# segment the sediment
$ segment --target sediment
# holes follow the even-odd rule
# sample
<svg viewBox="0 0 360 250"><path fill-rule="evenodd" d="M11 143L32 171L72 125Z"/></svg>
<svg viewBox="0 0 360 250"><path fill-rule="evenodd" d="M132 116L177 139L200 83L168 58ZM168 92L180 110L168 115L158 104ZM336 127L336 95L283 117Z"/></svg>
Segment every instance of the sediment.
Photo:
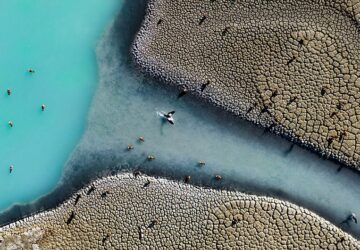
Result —
<svg viewBox="0 0 360 250"><path fill-rule="evenodd" d="M146 17L134 43L132 51L136 62L144 71L161 80L186 89L207 101L266 128L318 153L347 165L360 169L360 45L359 40L360 0L281 0L275 1L225 0L185 1L161 0L151 0L148 5Z"/></svg>
<svg viewBox="0 0 360 250"><path fill-rule="evenodd" d="M70 199L55 209L35 215L4 227L0 229L0 249L150 249L264 249L312 249L316 248L341 249L360 249L359 242L322 218L307 210L287 202L267 197L248 195L242 193L200 188L186 184L145 176L134 176L129 173L125 173L98 180L74 194Z"/></svg>

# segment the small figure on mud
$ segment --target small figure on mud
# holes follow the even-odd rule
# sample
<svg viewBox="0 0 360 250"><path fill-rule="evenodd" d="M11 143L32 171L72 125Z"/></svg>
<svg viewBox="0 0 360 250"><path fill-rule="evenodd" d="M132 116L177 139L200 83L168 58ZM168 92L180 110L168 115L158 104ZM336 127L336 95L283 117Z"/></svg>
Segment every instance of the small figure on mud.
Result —
<svg viewBox="0 0 360 250"><path fill-rule="evenodd" d="M173 116L175 112L176 111L172 111L167 113L162 113L162 115L170 124L174 125L174 121Z"/></svg>
<svg viewBox="0 0 360 250"><path fill-rule="evenodd" d="M215 180L218 181L222 180L222 176L220 175L215 175Z"/></svg>
<svg viewBox="0 0 360 250"><path fill-rule="evenodd" d="M109 239L110 235L108 234L107 233L105 237L103 237L102 242L103 246L105 242Z"/></svg>
<svg viewBox="0 0 360 250"><path fill-rule="evenodd" d="M262 113L269 112L269 106L268 105L264 105L264 106L260 112Z"/></svg>
<svg viewBox="0 0 360 250"><path fill-rule="evenodd" d="M143 136L141 136L138 138L139 142L145 142L145 140Z"/></svg>
<svg viewBox="0 0 360 250"><path fill-rule="evenodd" d="M70 224L75 217L75 213L73 210L71 214L69 217L66 222L68 225Z"/></svg>
<svg viewBox="0 0 360 250"><path fill-rule="evenodd" d="M149 223L148 228L153 228L157 223L158 225L158 221L155 219L153 220L152 220L150 224Z"/></svg>
<svg viewBox="0 0 360 250"><path fill-rule="evenodd" d="M143 234L142 229L139 225L138 227L138 232L139 240L142 240L144 235Z"/></svg>
<svg viewBox="0 0 360 250"><path fill-rule="evenodd" d="M208 79L206 83L202 84L201 88L201 92L203 92L205 89L210 83L210 82Z"/></svg>
<svg viewBox="0 0 360 250"><path fill-rule="evenodd" d="M205 15L200 19L199 24L200 25L205 21L207 17Z"/></svg>
<svg viewBox="0 0 360 250"><path fill-rule="evenodd" d="M150 180L148 178L147 180L143 187L144 187L144 188L149 186L150 184Z"/></svg>
<svg viewBox="0 0 360 250"><path fill-rule="evenodd" d="M231 27L225 27L223 31L222 32L222 36L225 36L228 32L230 28Z"/></svg>
<svg viewBox="0 0 360 250"><path fill-rule="evenodd" d="M13 127L13 122L10 120L8 123L10 127Z"/></svg>
<svg viewBox="0 0 360 250"><path fill-rule="evenodd" d="M137 178L139 175L140 177L141 172L140 174L140 171L137 170L133 172L134 177Z"/></svg>
<svg viewBox="0 0 360 250"><path fill-rule="evenodd" d="M326 87L322 87L321 90L320 94L321 92L321 96L324 96L326 93L327 88Z"/></svg>
<svg viewBox="0 0 360 250"><path fill-rule="evenodd" d="M187 176L185 176L184 181L185 183L189 183L191 179L191 176L189 175Z"/></svg>
<svg viewBox="0 0 360 250"><path fill-rule="evenodd" d="M333 137L329 137L327 140L328 144L328 147L333 143L334 139Z"/></svg>
<svg viewBox="0 0 360 250"><path fill-rule="evenodd" d="M235 226L239 221L239 220L234 218L232 221L232 224L230 225Z"/></svg>
<svg viewBox="0 0 360 250"><path fill-rule="evenodd" d="M288 105L292 104L295 100L296 102L297 97L294 97L290 98L290 99L287 104Z"/></svg>
<svg viewBox="0 0 360 250"><path fill-rule="evenodd" d="M46 104L42 104L41 106L41 110L44 111L46 106L44 105Z"/></svg>
<svg viewBox="0 0 360 250"><path fill-rule="evenodd" d="M132 144L131 145L130 143L127 147L127 150L130 151L135 148L134 147Z"/></svg>
<svg viewBox="0 0 360 250"><path fill-rule="evenodd" d="M10 96L11 95L11 91L8 87L7 92L7 94Z"/></svg>
<svg viewBox="0 0 360 250"><path fill-rule="evenodd" d="M81 198L81 194L77 194L76 198L75 199L74 205L76 206L76 205L80 199Z"/></svg>
<svg viewBox="0 0 360 250"><path fill-rule="evenodd" d="M296 58L294 55L289 61L288 59L287 65L289 65L296 60Z"/></svg>
<svg viewBox="0 0 360 250"><path fill-rule="evenodd" d="M108 194L110 194L110 191L107 190L101 194L101 198L103 198L107 197Z"/></svg>
<svg viewBox="0 0 360 250"><path fill-rule="evenodd" d="M95 192L96 187L95 189L95 186L91 186L89 190L87 191L87 195L91 194L94 190Z"/></svg>
<svg viewBox="0 0 360 250"><path fill-rule="evenodd" d="M29 68L28 71L30 73L36 73L34 72L36 71L31 68Z"/></svg>
<svg viewBox="0 0 360 250"><path fill-rule="evenodd" d="M271 99L277 96L278 94L278 90L276 89L277 90L273 91L270 97L270 99Z"/></svg>
<svg viewBox="0 0 360 250"><path fill-rule="evenodd" d="M188 93L188 89L186 87L178 94L178 98L180 98L187 94Z"/></svg>
<svg viewBox="0 0 360 250"><path fill-rule="evenodd" d="M157 23L157 26L161 24L163 21L162 19L159 19Z"/></svg>
<svg viewBox="0 0 360 250"><path fill-rule="evenodd" d="M10 165L9 170L10 173L12 173L13 169L13 165Z"/></svg>
<svg viewBox="0 0 360 250"><path fill-rule="evenodd" d="M265 134L271 131L272 131L272 129L277 125L274 123L271 124L265 127L263 134Z"/></svg>
<svg viewBox="0 0 360 250"><path fill-rule="evenodd" d="M105 240L106 241L109 239L110 235L108 234L106 234L104 238L103 237L102 242L103 246L105 244Z"/></svg>
<svg viewBox="0 0 360 250"><path fill-rule="evenodd" d="M148 161L152 161L156 159L154 155L148 155L147 159Z"/></svg>
<svg viewBox="0 0 360 250"><path fill-rule="evenodd" d="M341 132L340 131L339 140L341 142L343 142L344 138L347 136L347 132L345 131Z"/></svg>

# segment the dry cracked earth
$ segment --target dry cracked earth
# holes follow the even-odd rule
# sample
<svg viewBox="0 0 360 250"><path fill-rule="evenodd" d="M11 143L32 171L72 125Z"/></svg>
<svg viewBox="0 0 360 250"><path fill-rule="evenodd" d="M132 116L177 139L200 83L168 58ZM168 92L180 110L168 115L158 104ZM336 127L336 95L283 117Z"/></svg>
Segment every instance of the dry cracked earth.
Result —
<svg viewBox="0 0 360 250"><path fill-rule="evenodd" d="M135 176L126 173L98 180L78 192L66 202L54 210L44 212L0 229L0 249L251 249L316 249L320 248L333 249L360 249L358 241L313 213L290 203L271 198L248 195L241 193L205 189L176 182L144 176Z"/></svg>
<svg viewBox="0 0 360 250"><path fill-rule="evenodd" d="M151 0L146 18L134 44L133 54L137 63L146 71L156 77L190 91L212 103L263 126L321 154L351 166L358 168L360 163L360 32L359 28L360 12L360 0L279 0L273 1L229 0L176 1L172 0Z"/></svg>

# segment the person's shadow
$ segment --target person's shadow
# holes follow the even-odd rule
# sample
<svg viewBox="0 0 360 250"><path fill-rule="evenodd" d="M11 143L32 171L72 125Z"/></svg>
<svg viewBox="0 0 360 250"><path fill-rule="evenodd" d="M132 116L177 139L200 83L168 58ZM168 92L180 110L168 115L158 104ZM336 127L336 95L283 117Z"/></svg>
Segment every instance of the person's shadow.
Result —
<svg viewBox="0 0 360 250"><path fill-rule="evenodd" d="M160 116L160 121L161 119L160 123L161 121L160 130L160 134L163 135L164 135L164 128L167 124L168 123L166 119L165 118Z"/></svg>
<svg viewBox="0 0 360 250"><path fill-rule="evenodd" d="M285 156L288 156L293 150L295 146L295 144L291 144L291 145L284 153Z"/></svg>

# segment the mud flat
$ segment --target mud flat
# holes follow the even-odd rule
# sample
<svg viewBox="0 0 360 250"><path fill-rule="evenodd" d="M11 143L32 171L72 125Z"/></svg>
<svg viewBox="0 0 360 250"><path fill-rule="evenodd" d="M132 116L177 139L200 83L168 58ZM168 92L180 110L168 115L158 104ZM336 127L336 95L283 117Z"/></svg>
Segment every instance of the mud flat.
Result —
<svg viewBox="0 0 360 250"><path fill-rule="evenodd" d="M98 180L74 194L74 196L54 210L44 212L9 225L0 229L0 249L95 249L117 249L174 248L181 249L190 248L194 249L253 248L284 249L297 248L360 249L359 242L330 223L311 212L290 203L271 198L248 195L241 193L205 189L176 182L144 176L134 177L132 173L126 173Z"/></svg>
<svg viewBox="0 0 360 250"><path fill-rule="evenodd" d="M147 14L133 47L134 59L144 70L157 78L186 89L214 104L265 127L325 156L359 169L360 157L360 51L360 32L359 28L360 12L360 0L313 1L309 0L251 1L223 0L189 1L151 0L148 6Z"/></svg>

